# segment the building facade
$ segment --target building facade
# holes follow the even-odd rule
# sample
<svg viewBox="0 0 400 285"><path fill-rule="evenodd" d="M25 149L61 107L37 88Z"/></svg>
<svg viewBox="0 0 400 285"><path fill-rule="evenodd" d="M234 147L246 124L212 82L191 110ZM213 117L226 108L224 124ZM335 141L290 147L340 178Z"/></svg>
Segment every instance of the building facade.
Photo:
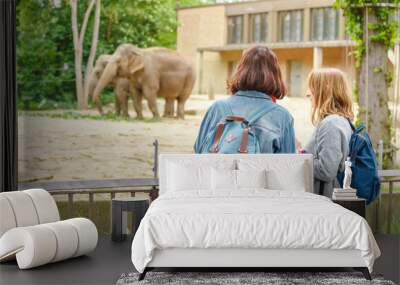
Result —
<svg viewBox="0 0 400 285"><path fill-rule="evenodd" d="M345 20L340 10L332 7L334 0L265 0L259 1L219 4L179 8L177 14L179 24L177 34L177 50L182 54L197 68L197 79L194 93L203 94L227 94L226 81L234 70L241 56L243 50L257 44L266 45L275 52L279 60L285 81L289 90L289 96L301 96L305 93L307 75L314 68L327 66L340 68L347 73L351 82L355 76L354 63L351 54L353 43L346 38L345 29Z"/></svg>

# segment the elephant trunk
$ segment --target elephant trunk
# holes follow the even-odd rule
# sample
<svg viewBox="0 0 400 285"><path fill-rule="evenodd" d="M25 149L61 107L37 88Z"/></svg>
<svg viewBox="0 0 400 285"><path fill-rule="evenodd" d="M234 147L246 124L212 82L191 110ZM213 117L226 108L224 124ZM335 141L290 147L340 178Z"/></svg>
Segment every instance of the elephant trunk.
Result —
<svg viewBox="0 0 400 285"><path fill-rule="evenodd" d="M93 73L90 77L88 89L88 96L89 98L93 98L93 94L95 89L98 82L98 79Z"/></svg>
<svg viewBox="0 0 400 285"><path fill-rule="evenodd" d="M99 95L104 88L108 85L109 85L116 75L118 66L116 62L112 61L110 61L107 65L99 80L98 80L96 88L94 89L93 96L92 98L96 105L101 115L103 113L102 109L101 102Z"/></svg>

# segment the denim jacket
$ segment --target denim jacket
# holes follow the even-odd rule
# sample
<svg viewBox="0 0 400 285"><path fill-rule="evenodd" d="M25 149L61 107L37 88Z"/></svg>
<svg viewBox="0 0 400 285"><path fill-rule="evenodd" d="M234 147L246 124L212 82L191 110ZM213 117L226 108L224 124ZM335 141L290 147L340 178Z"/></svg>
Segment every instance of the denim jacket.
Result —
<svg viewBox="0 0 400 285"><path fill-rule="evenodd" d="M260 144L261 153L295 153L295 141L293 117L290 114L284 107L277 105L277 107L267 113L255 122L253 125ZM256 91L250 91L239 91L228 98L223 99L231 108L234 115L241 116L248 118L255 109L259 109L261 105L276 104L272 101L271 97L263 93ZM209 108L206 113L201 124L198 136L194 145L194 152L199 153L207 135L212 129L216 127L217 123L223 119L221 112L214 102Z"/></svg>

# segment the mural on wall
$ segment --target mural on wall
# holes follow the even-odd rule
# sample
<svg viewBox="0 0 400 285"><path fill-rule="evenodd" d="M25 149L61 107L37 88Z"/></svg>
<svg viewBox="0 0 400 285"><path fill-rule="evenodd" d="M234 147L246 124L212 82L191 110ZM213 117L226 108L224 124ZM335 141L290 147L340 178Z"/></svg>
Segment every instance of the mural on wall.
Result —
<svg viewBox="0 0 400 285"><path fill-rule="evenodd" d="M213 101L226 95L226 80L234 71L244 49L254 44L268 44L278 57L290 95L278 103L285 106L294 116L297 139L304 144L311 135L312 127L309 118L309 103L304 97L307 75L314 67L331 66L343 69L353 81L355 77L355 64L351 46L345 36L344 17L338 10L330 6L315 8L306 13L306 1L303 8L289 12L286 6L272 9L267 2L254 3L250 2L239 3L235 6L217 5L196 6L215 2L210 0L130 1L95 0L89 1L21 0L18 4L18 32L17 47L20 154L19 182L50 180L62 180L151 176L153 141L158 138L162 152L193 152L193 146L202 116ZM304 46L305 42L323 42L326 48ZM249 15L244 12L256 8L259 12ZM208 21L212 14L213 22Z"/></svg>
<svg viewBox="0 0 400 285"><path fill-rule="evenodd" d="M270 1L241 1L237 4L196 6L203 4L220 4L228 1L198 0L170 0L166 1L128 0L43 0L19 0L17 8L17 54L19 183L42 181L91 180L153 177L154 141L159 140L159 152L191 153L203 117L210 104L227 96L226 81L234 72L243 51L254 44L264 44L270 46L277 56L289 91L288 96L278 102L294 116L296 137L304 146L314 130L310 120L310 105L305 93L307 74L315 67L330 66L342 69L354 84L356 75L354 48L345 33L345 20L339 9L329 6L316 8L305 0L303 8L294 10L277 0L273 6ZM394 65L389 56L388 69L393 69ZM400 127L395 118L395 129ZM397 142L400 134L397 130Z"/></svg>

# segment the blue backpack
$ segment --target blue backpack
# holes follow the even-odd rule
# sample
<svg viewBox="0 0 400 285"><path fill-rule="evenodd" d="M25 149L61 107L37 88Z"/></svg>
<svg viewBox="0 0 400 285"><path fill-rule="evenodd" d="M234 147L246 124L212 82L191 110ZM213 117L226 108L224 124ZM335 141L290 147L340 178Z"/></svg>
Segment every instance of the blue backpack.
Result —
<svg viewBox="0 0 400 285"><path fill-rule="evenodd" d="M260 147L258 139L252 126L258 119L275 108L277 106L271 104L267 106L263 105L257 110L247 119L243 117L233 115L232 111L227 102L222 100L217 103L223 118L207 135L204 143L199 153L221 153L225 154L242 153L260 153Z"/></svg>
<svg viewBox="0 0 400 285"><path fill-rule="evenodd" d="M357 190L357 196L366 199L367 203L368 204L375 200L379 194L380 190L380 182L377 170L377 163L376 163L374 150L369 136L364 130L366 126L362 125L356 129L353 124L349 121L351 127L353 131L349 145L349 155L352 166L352 176L351 187ZM341 187L343 187L344 172L339 171L337 178Z"/></svg>

